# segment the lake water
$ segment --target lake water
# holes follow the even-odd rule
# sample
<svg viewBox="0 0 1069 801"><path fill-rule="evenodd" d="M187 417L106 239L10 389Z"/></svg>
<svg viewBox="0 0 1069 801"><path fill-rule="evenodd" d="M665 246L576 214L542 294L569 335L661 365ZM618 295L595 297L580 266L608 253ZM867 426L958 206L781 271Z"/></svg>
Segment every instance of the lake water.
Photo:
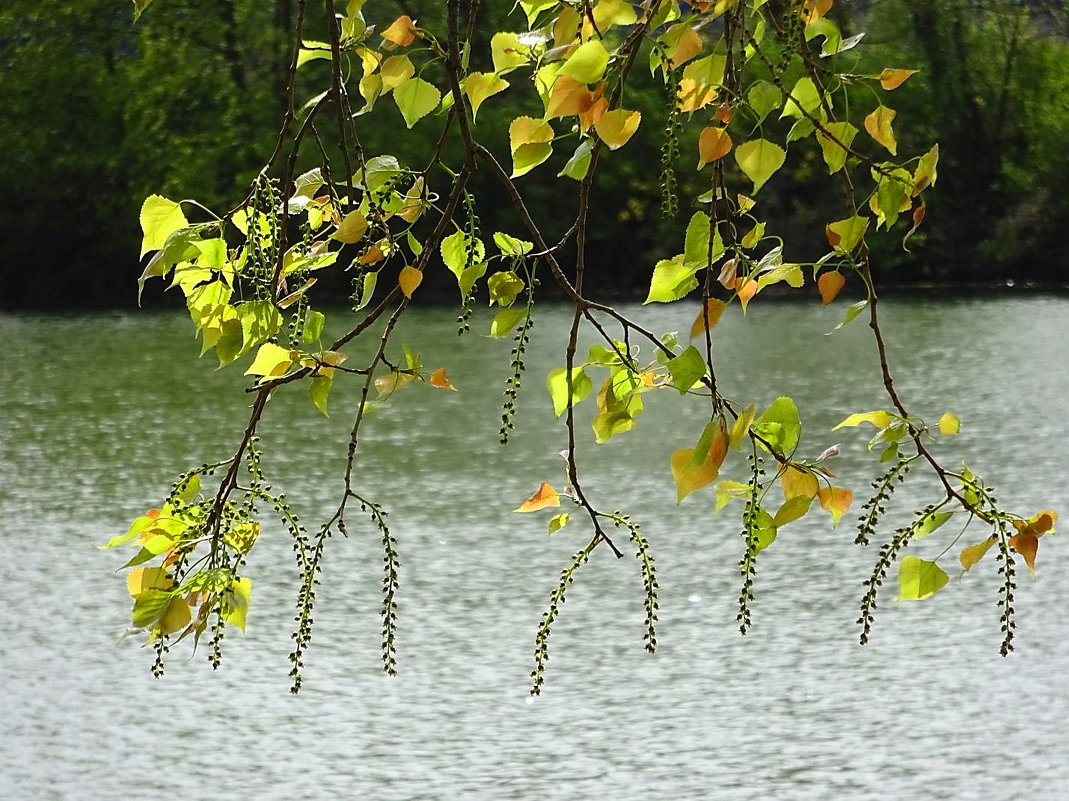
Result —
<svg viewBox="0 0 1069 801"><path fill-rule="evenodd" d="M753 631L743 639L735 627L739 553L737 508L714 515L708 489L676 506L667 457L673 449L693 445L703 421L672 392L651 397L637 429L596 447L584 420L581 460L588 494L601 508L623 508L641 521L657 556L661 589L659 652L642 652L641 581L634 557L618 560L601 547L580 573L553 633L546 691L532 703L527 695L534 630L558 571L589 534L579 522L548 538L545 514L511 512L543 480L562 485L563 428L555 423L540 377L559 363L567 310L547 307L539 316L513 444L497 445L497 407L507 370L508 343L471 334L456 343L452 311L418 312L400 334L431 367L447 365L458 394L411 386L368 422L358 484L388 507L402 556L398 678L379 672L380 551L376 531L355 525L329 545L303 693L292 697L287 676L295 577L289 542L277 526L268 526L248 567L255 583L247 637L231 632L220 671L178 645L162 681L150 677L151 655L125 634L130 602L118 568L129 555L94 548L161 499L173 477L189 465L231 454L246 416L240 370L195 360L191 326L181 314L0 316L7 356L0 388L0 678L0 797L14 799L246 798L493 799L1069 799L1069 558L1060 537L1042 539L1035 584L1022 568L1015 654L998 657L997 577L986 561L927 603L894 605L889 581L869 647L857 645L857 604L876 551L852 545L854 511L834 533L822 518L792 523L760 558ZM932 420L949 408L963 417L963 434L938 446L952 464L963 457L1000 488L999 499L1024 514L1050 506L1068 514L1069 300L1030 295L1003 299L892 299L885 304L891 351L906 402ZM870 339L861 321L830 337L845 307L755 303L746 321L727 315L716 331L721 386L743 405L790 393L807 419L801 452L814 455L837 441L844 451L834 467L842 482L861 491L878 470L859 431L829 431L846 413L883 407ZM293 387L271 400L264 428L267 471L313 526L336 504L353 391L336 390L328 421ZM634 311L656 330L688 330L696 308L680 305ZM930 481L906 484L889 516L892 524L935 495ZM949 540L933 535L910 550L932 559ZM721 475L741 479L745 468L736 455Z"/></svg>

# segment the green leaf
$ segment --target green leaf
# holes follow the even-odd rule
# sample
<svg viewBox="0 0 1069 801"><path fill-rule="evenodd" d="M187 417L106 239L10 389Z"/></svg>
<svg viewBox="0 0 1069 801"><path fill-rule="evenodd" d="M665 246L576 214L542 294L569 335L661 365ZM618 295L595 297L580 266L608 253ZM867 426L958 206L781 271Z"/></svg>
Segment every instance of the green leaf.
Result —
<svg viewBox="0 0 1069 801"><path fill-rule="evenodd" d="M868 300L863 300L855 303L848 307L843 320L830 331L826 335L832 334L841 329L853 321L868 305Z"/></svg>
<svg viewBox="0 0 1069 801"><path fill-rule="evenodd" d="M309 387L309 396L311 401L322 414L329 417L328 408L328 399L333 381L333 370L328 374L322 374L314 376L311 380Z"/></svg>
<svg viewBox="0 0 1069 801"><path fill-rule="evenodd" d="M502 255L511 256L521 256L526 254L533 250L533 243L528 241L522 240L501 232L495 232L493 236L494 241Z"/></svg>
<svg viewBox="0 0 1069 801"><path fill-rule="evenodd" d="M164 614L172 598L172 592L158 589L145 589L135 597L131 616L134 627L141 629L148 629L154 626Z"/></svg>
<svg viewBox="0 0 1069 801"><path fill-rule="evenodd" d="M565 62L559 71L557 75L566 75L583 84L591 84L600 80L604 74L609 60L609 54L599 39L595 38L579 46Z"/></svg>
<svg viewBox="0 0 1069 801"><path fill-rule="evenodd" d="M413 77L398 86L393 93L394 100L410 130L417 122L436 108L441 100L441 95L438 89L424 79L417 77Z"/></svg>
<svg viewBox="0 0 1069 801"><path fill-rule="evenodd" d="M570 513L560 513L553 516L550 520L548 526L548 533L552 534L559 530L568 524L570 517Z"/></svg>
<svg viewBox="0 0 1069 801"><path fill-rule="evenodd" d="M752 84L747 94L747 100L757 117L758 123L762 122L766 116L781 105L783 98L779 89L767 81L759 80Z"/></svg>
<svg viewBox="0 0 1069 801"><path fill-rule="evenodd" d="M953 517L953 512L932 512L924 517L920 524L916 529L913 538L919 539L929 535L938 529Z"/></svg>
<svg viewBox="0 0 1069 801"><path fill-rule="evenodd" d="M843 146L850 147L859 129L848 122L831 122L824 125L828 133L818 130L816 134L817 140L821 147L824 160L828 168L829 174L833 174L842 169L846 162L848 154Z"/></svg>
<svg viewBox="0 0 1069 801"><path fill-rule="evenodd" d="M809 510L812 504L813 498L806 496L796 496L784 502L776 513L772 524L777 528L787 524L804 516Z"/></svg>
<svg viewBox="0 0 1069 801"><path fill-rule="evenodd" d="M593 139L584 139L577 147L575 151L562 170L558 173L557 177L567 177L580 182L585 177L590 165L594 143Z"/></svg>
<svg viewBox="0 0 1069 801"><path fill-rule="evenodd" d="M948 575L934 562L925 560L912 556L906 556L901 562L899 570L899 594L898 601L917 600L922 600L930 597L940 590L948 582Z"/></svg>
<svg viewBox="0 0 1069 801"><path fill-rule="evenodd" d="M509 127L510 149L512 154L513 166L512 178L522 176L548 159L552 152L553 129L547 121L525 116L521 116L513 120Z"/></svg>
<svg viewBox="0 0 1069 801"><path fill-rule="evenodd" d="M378 272L369 272L364 274L362 281L362 288L359 302L352 307L355 313L369 304L373 297L378 275Z"/></svg>
<svg viewBox="0 0 1069 801"><path fill-rule="evenodd" d="M189 225L181 209L180 204L158 195L150 195L143 203L140 213L140 221L143 233L143 237L140 256L144 256L148 251L160 249L172 233Z"/></svg>
<svg viewBox="0 0 1069 801"><path fill-rule="evenodd" d="M812 79L808 77L801 77L790 92L779 119L793 117L804 119L806 111L811 115L821 117L821 101L819 93Z"/></svg>
<svg viewBox="0 0 1069 801"><path fill-rule="evenodd" d="M718 227L713 230L713 243L710 251L710 219L708 215L699 211L693 215L686 229L683 265L692 270L702 269L718 259L724 252L725 248Z"/></svg>
<svg viewBox="0 0 1069 801"><path fill-rule="evenodd" d="M440 246L440 253L447 268L459 279L464 271L469 266L469 255L471 264L482 262L485 257L485 246L481 240L471 237L464 231L458 230L451 235L443 239Z"/></svg>
<svg viewBox="0 0 1069 801"><path fill-rule="evenodd" d="M243 632L245 631L247 611L251 600L252 581L247 576L233 580L222 598L221 613L223 620L237 627Z"/></svg>
<svg viewBox="0 0 1069 801"><path fill-rule="evenodd" d="M826 236L829 243L836 251L847 254L852 253L861 242L868 228L869 219L858 216L848 218L830 223L826 227Z"/></svg>
<svg viewBox="0 0 1069 801"><path fill-rule="evenodd" d="M644 304L655 302L672 302L685 296L698 286L698 282L695 276L695 268L689 268L675 260L662 260L655 265L649 292Z"/></svg>
<svg viewBox="0 0 1069 801"><path fill-rule="evenodd" d="M785 151L777 145L765 139L760 139L740 144L734 151L737 163L744 174L753 181L754 186L753 193L758 192L771 176L784 164L786 156Z"/></svg>
<svg viewBox="0 0 1069 801"><path fill-rule="evenodd" d="M311 310L306 313L305 323L302 332L302 342L309 343L314 343L321 340L324 328L326 318L324 314L318 311Z"/></svg>
<svg viewBox="0 0 1069 801"><path fill-rule="evenodd" d="M679 355L669 360L666 365L672 377L673 386L683 395L690 390L697 381L706 374L707 369L705 361L700 352L694 346L690 346Z"/></svg>
<svg viewBox="0 0 1069 801"><path fill-rule="evenodd" d="M514 271L501 271L495 273L488 278L487 283L491 303L495 302L504 307L511 306L520 292L526 287L525 283Z"/></svg>
<svg viewBox="0 0 1069 801"><path fill-rule="evenodd" d="M237 307L238 318L242 329L242 339L241 352L243 353L264 342L278 332L282 325L282 316L271 302L267 300L244 303Z"/></svg>
<svg viewBox="0 0 1069 801"><path fill-rule="evenodd" d="M774 401L763 414L754 421L752 428L776 452L786 457L795 450L799 442L801 426L798 410L791 397L781 396Z"/></svg>
<svg viewBox="0 0 1069 801"><path fill-rule="evenodd" d="M555 413L558 418L570 407L580 402L588 396L592 388L592 381L581 366L572 369L572 391L570 397L568 392L567 369L562 367L551 371L547 378L547 385L553 404Z"/></svg>
<svg viewBox="0 0 1069 801"><path fill-rule="evenodd" d="M498 312L492 320L490 330L490 336L499 338L508 337L511 333L527 315L527 309L517 309L505 308Z"/></svg>
<svg viewBox="0 0 1069 801"><path fill-rule="evenodd" d="M261 345L252 364L244 374L262 376L266 378L282 376L288 371L293 362L294 352L273 343L266 343Z"/></svg>
<svg viewBox="0 0 1069 801"><path fill-rule="evenodd" d="M143 13L154 0L133 0L134 11L133 12L133 18L136 23Z"/></svg>

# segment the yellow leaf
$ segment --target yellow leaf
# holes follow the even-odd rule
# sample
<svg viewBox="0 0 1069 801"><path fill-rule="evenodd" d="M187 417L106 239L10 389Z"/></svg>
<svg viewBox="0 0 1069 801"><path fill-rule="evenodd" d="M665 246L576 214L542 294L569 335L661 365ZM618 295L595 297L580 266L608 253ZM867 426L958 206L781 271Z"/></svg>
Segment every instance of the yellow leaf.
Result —
<svg viewBox="0 0 1069 801"><path fill-rule="evenodd" d="M692 326L690 333L690 338L692 339L715 327L727 305L724 301L710 297L706 302L705 308L699 313Z"/></svg>
<svg viewBox="0 0 1069 801"><path fill-rule="evenodd" d="M547 508L560 507L560 501L559 494L546 482L542 482L537 490L518 507L514 512L532 512Z"/></svg>
<svg viewBox="0 0 1069 801"><path fill-rule="evenodd" d="M415 379L415 375L411 373L407 372L394 371L387 375L376 378L373 383L380 396L388 395L401 388Z"/></svg>
<svg viewBox="0 0 1069 801"><path fill-rule="evenodd" d="M759 287L757 280L747 277L736 278L735 284L736 292L743 310L745 311L749 301L758 293Z"/></svg>
<svg viewBox="0 0 1069 801"><path fill-rule="evenodd" d="M717 160L725 156L731 151L733 144L732 140L725 128L712 126L704 129L699 136L699 157L698 170L702 169L706 164Z"/></svg>
<svg viewBox="0 0 1069 801"><path fill-rule="evenodd" d="M399 285L403 293L407 298L411 299L414 292L423 280L423 273L418 269L408 265L401 269L399 276Z"/></svg>
<svg viewBox="0 0 1069 801"><path fill-rule="evenodd" d="M732 450L739 450L743 441L747 434L755 416L756 408L752 403L735 421L732 427L729 438L729 444Z"/></svg>
<svg viewBox="0 0 1069 801"><path fill-rule="evenodd" d="M385 94L410 78L415 74L415 67L407 56L400 55L390 57L383 62L380 68L381 82L381 91ZM364 76L371 79L377 76Z"/></svg>
<svg viewBox="0 0 1069 801"><path fill-rule="evenodd" d="M701 51L703 43L699 34L688 23L680 23L671 29L664 37L669 43L668 50L673 68L677 68L691 59Z"/></svg>
<svg viewBox="0 0 1069 801"><path fill-rule="evenodd" d="M869 412L852 414L832 429L837 430L844 427L855 427L863 423L869 423L881 430L888 427L891 423L893 419L888 412L881 410Z"/></svg>
<svg viewBox="0 0 1069 801"><path fill-rule="evenodd" d="M948 411L942 415L939 421L938 425L941 435L948 436L959 433L961 426L960 419L951 412Z"/></svg>
<svg viewBox="0 0 1069 801"><path fill-rule="evenodd" d="M818 279L817 283L822 301L822 305L827 305L835 299L847 281L838 270L824 272Z"/></svg>
<svg viewBox="0 0 1069 801"><path fill-rule="evenodd" d="M842 516L852 505L853 493L848 489L836 487L827 487L819 489L818 496L821 506L832 515L833 527L837 526Z"/></svg>
<svg viewBox="0 0 1069 801"><path fill-rule="evenodd" d="M989 549L995 544L996 538L992 536L979 543L964 548L959 556L959 560L963 570L967 571L984 557Z"/></svg>
<svg viewBox="0 0 1069 801"><path fill-rule="evenodd" d="M698 110L711 103L718 97L718 87L706 84L692 78L684 78L680 81L678 93L680 101L679 107L681 112L690 112Z"/></svg>
<svg viewBox="0 0 1069 801"><path fill-rule="evenodd" d="M560 513L551 518L548 525L548 533L552 534L566 526L570 518L570 513Z"/></svg>
<svg viewBox="0 0 1069 801"><path fill-rule="evenodd" d="M446 376L446 367L441 367L433 372L427 382L432 386L438 388L456 391L455 387L452 383Z"/></svg>
<svg viewBox="0 0 1069 801"><path fill-rule="evenodd" d="M505 90L510 84L505 79L493 72L487 73L471 73L464 80L462 86L464 92L468 97L471 103L474 120L482 103L488 98Z"/></svg>
<svg viewBox="0 0 1069 801"><path fill-rule="evenodd" d="M897 152L897 144L892 127L892 123L896 116L896 110L880 105L864 119L865 128L872 138L882 145L894 156Z"/></svg>
<svg viewBox="0 0 1069 801"><path fill-rule="evenodd" d="M773 518L772 524L774 528L778 528L802 517L808 512L812 504L812 497L797 496L785 501L777 511Z"/></svg>
<svg viewBox="0 0 1069 801"><path fill-rule="evenodd" d="M884 68L878 77L884 90L891 91L897 88L911 76L917 73L917 70L906 69Z"/></svg>
<svg viewBox="0 0 1069 801"><path fill-rule="evenodd" d="M399 17L381 34L382 38L395 44L401 46L408 46L420 35L415 27L414 21L407 15Z"/></svg>
<svg viewBox="0 0 1069 801"><path fill-rule="evenodd" d="M265 378L283 376L289 369L293 362L298 356L297 352L282 347L273 343L266 343L261 345L251 366L245 371L244 375L257 375Z"/></svg>
<svg viewBox="0 0 1069 801"><path fill-rule="evenodd" d="M812 472L791 466L787 466L781 475L780 480L785 499L788 501L794 498L803 497L811 499L817 496L819 489L819 484L817 478Z"/></svg>
<svg viewBox="0 0 1069 801"><path fill-rule="evenodd" d="M595 123L594 127L601 140L612 150L618 149L628 142L639 126L641 119L641 112L620 109L605 112Z"/></svg>
<svg viewBox="0 0 1069 801"><path fill-rule="evenodd" d="M332 236L332 238L345 244L353 244L360 241L365 235L369 227L366 219L360 211L354 210L345 216L338 225L337 229Z"/></svg>
<svg viewBox="0 0 1069 801"><path fill-rule="evenodd" d="M803 0L799 9L799 13L802 19L807 25L817 21L825 16L831 8L833 4L833 0Z"/></svg>
<svg viewBox="0 0 1069 801"><path fill-rule="evenodd" d="M422 215L424 208L424 178L419 176L405 195L404 205L398 215L407 222L413 223Z"/></svg>
<svg viewBox="0 0 1069 801"><path fill-rule="evenodd" d="M547 109L547 118L552 118L577 115L582 111L585 100L588 107L592 93L586 85L567 75L559 75L554 82L550 91L550 96Z"/></svg>
<svg viewBox="0 0 1069 801"><path fill-rule="evenodd" d="M154 632L160 635L168 635L176 632L188 625L191 619L190 607L184 598L174 597L170 601L165 611L154 628Z"/></svg>
<svg viewBox="0 0 1069 801"><path fill-rule="evenodd" d="M167 591L174 587L174 580L163 567L150 567L148 568L135 568L127 575L127 586L129 594L135 597L145 591L151 589L157 589Z"/></svg>

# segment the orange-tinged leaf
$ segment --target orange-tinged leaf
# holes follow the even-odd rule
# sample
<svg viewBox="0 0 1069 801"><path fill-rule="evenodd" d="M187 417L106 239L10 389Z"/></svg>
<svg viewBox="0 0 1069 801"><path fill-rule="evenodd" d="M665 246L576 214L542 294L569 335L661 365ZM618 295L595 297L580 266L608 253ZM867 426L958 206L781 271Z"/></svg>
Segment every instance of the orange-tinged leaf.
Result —
<svg viewBox="0 0 1069 801"><path fill-rule="evenodd" d="M897 152L897 144L893 130L892 125L897 113L894 109L880 105L864 119L864 127L871 137L883 146L894 156Z"/></svg>
<svg viewBox="0 0 1069 801"><path fill-rule="evenodd" d="M372 265L385 259L385 249L381 243L376 243L369 248L358 260L361 265L366 266Z"/></svg>
<svg viewBox="0 0 1069 801"><path fill-rule="evenodd" d="M807 25L817 21L825 16L831 8L833 4L833 0L803 0L799 12L802 19Z"/></svg>
<svg viewBox="0 0 1069 801"><path fill-rule="evenodd" d="M698 314L692 326L690 333L690 338L692 339L715 327L727 305L724 301L710 297L706 302L705 308Z"/></svg>
<svg viewBox="0 0 1069 801"><path fill-rule="evenodd" d="M759 288L757 280L747 277L742 278L736 278L735 284L738 297L744 311L747 307L748 303L756 294Z"/></svg>
<svg viewBox="0 0 1069 801"><path fill-rule="evenodd" d="M528 498L514 511L519 512L532 512L547 508L554 508L560 506L560 498L558 493L546 482L542 482L537 491Z"/></svg>
<svg viewBox="0 0 1069 801"><path fill-rule="evenodd" d="M815 475L811 472L788 465L784 470L780 477L781 486L786 500L790 500L797 497L803 497L811 499L817 496L819 489L819 483Z"/></svg>
<svg viewBox="0 0 1069 801"><path fill-rule="evenodd" d="M408 46L420 35L415 27L414 21L408 15L404 15L399 17L381 34L382 38L395 44L401 46Z"/></svg>
<svg viewBox="0 0 1069 801"><path fill-rule="evenodd" d="M681 502L690 493L715 481L724 456L717 461L714 447L710 447L710 454L704 462L695 466L690 465L695 450L690 448L677 450L671 454L671 468L677 491L677 503Z"/></svg>
<svg viewBox="0 0 1069 801"><path fill-rule="evenodd" d="M641 112L622 109L616 109L606 112L593 124L598 135L611 150L619 149L630 139L637 129L641 121Z"/></svg>
<svg viewBox="0 0 1069 801"><path fill-rule="evenodd" d="M446 376L446 367L441 367L433 372L427 382L433 387L456 391L455 387L452 383Z"/></svg>
<svg viewBox="0 0 1069 801"><path fill-rule="evenodd" d="M911 76L917 73L917 70L907 69L884 68L878 77L884 90L891 91L897 88Z"/></svg>
<svg viewBox="0 0 1069 801"><path fill-rule="evenodd" d="M1029 570L1033 577L1035 576L1035 561L1038 548L1038 535L1028 528L1010 538L1008 542L1013 549L1022 556Z"/></svg>
<svg viewBox="0 0 1069 801"><path fill-rule="evenodd" d="M1038 535L1052 531L1054 525L1057 521L1057 513L1053 510L1047 509L1030 518L1030 528Z"/></svg>
<svg viewBox="0 0 1069 801"><path fill-rule="evenodd" d="M733 258L725 262L722 267L717 281L727 289L734 289L736 285L736 280L738 260Z"/></svg>
<svg viewBox="0 0 1069 801"><path fill-rule="evenodd" d="M414 292L423 280L423 272L416 268L409 265L405 265L400 272L398 282L403 293L407 298L411 299Z"/></svg>
<svg viewBox="0 0 1069 801"><path fill-rule="evenodd" d="M714 119L726 125L730 122L733 116L731 106L727 103L722 103L714 113Z"/></svg>
<svg viewBox="0 0 1069 801"><path fill-rule="evenodd" d="M608 100L599 94L601 87L590 96L589 102L585 101L579 114L580 128L583 131L587 131L590 127L595 126L608 109Z"/></svg>
<svg viewBox="0 0 1069 801"><path fill-rule="evenodd" d="M547 118L551 118L578 115L583 110L585 101L586 108L590 106L592 93L586 85L567 75L558 75L553 84L547 109Z"/></svg>
<svg viewBox="0 0 1069 801"><path fill-rule="evenodd" d="M853 498L853 493L849 489L837 487L826 487L820 489L817 494L821 505L832 516L833 527L837 526L843 514L850 508Z"/></svg>
<svg viewBox="0 0 1069 801"><path fill-rule="evenodd" d="M818 279L817 284L823 305L827 305L834 300L845 285L846 280L838 270L824 272Z"/></svg>
<svg viewBox="0 0 1069 801"><path fill-rule="evenodd" d="M959 556L959 560L963 570L967 571L984 557L989 549L995 544L996 538L992 536L980 542L964 548Z"/></svg>
<svg viewBox="0 0 1069 801"><path fill-rule="evenodd" d="M701 52L703 43L699 34L688 23L681 23L672 29L671 34L675 34L675 43L669 49L672 67L677 68L688 61Z"/></svg>
<svg viewBox="0 0 1069 801"><path fill-rule="evenodd" d="M705 165L722 158L730 152L733 146L732 140L725 128L712 126L706 128L700 133L698 146L699 154L698 170L702 169Z"/></svg>
<svg viewBox="0 0 1069 801"><path fill-rule="evenodd" d="M718 90L716 86L703 83L693 78L683 78L679 84L678 94L680 101L679 107L681 112L690 112L695 111L713 102L718 96Z"/></svg>
<svg viewBox="0 0 1069 801"><path fill-rule="evenodd" d="M332 238L347 244L353 244L360 241L365 235L369 226L367 221L363 214L358 210L354 210L346 215L338 225L337 229Z"/></svg>

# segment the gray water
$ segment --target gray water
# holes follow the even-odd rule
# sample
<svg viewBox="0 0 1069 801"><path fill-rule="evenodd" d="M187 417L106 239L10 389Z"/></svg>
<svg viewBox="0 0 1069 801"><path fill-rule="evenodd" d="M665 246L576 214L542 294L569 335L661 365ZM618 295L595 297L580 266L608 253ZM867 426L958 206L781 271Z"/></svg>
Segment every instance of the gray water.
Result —
<svg viewBox="0 0 1069 801"><path fill-rule="evenodd" d="M590 534L579 522L547 538L547 513L516 515L512 511L544 479L561 487L564 431L554 420L540 377L559 363L566 310L547 308L540 314L513 445L497 445L497 406L507 369L508 343L472 335L456 343L452 312L420 311L400 333L431 368L446 364L458 394L410 386L368 421L359 488L388 506L402 555L398 678L380 674L378 611L381 553L371 526L330 542L303 693L293 698L287 678L295 573L285 533L269 525L249 565L255 588L247 636L231 632L219 672L177 645L162 681L150 677L151 654L126 634L130 600L118 568L130 554L94 548L160 500L171 480L187 466L231 454L246 417L240 370L197 360L189 320L178 314L0 317L7 358L0 388L0 595L5 607L0 623L0 797L14 799L248 798L495 799L1069 799L1069 623L1069 560L1060 537L1042 539L1035 584L1022 569L1015 654L1001 659L993 559L927 602L895 605L889 581L869 647L856 644L857 602L876 551L852 545L852 511L835 532L821 515L790 525L760 558L753 632L743 639L736 630L738 509L713 514L709 489L676 506L667 457L697 439L704 410L668 392L652 397L637 429L596 447L584 420L581 460L588 494L601 508L623 508L641 521L657 556L661 588L658 654L643 653L641 585L635 558L616 560L602 547L580 573L553 633L545 694L533 702L527 696L534 630L558 571ZM1052 506L1067 514L1069 301L1057 297L983 300L892 299L885 310L892 354L907 403L932 420L949 408L963 417L963 434L938 446L951 465L963 458L1000 488L999 499L1023 514ZM727 315L716 331L721 386L743 405L790 393L806 419L801 452L811 455L840 442L837 476L860 493L879 470L860 431L829 431L847 413L883 407L871 343L861 322L828 337L845 308L755 303L746 321ZM336 503L353 391L336 388L328 421L296 390L273 398L264 425L267 472L313 527ZM634 311L654 329L687 331L696 309L680 305ZM889 516L892 526L935 495L930 480L906 484ZM933 559L952 533L918 542L913 553ZM743 478L745 466L735 455L721 477ZM942 559L952 575L957 548Z"/></svg>

